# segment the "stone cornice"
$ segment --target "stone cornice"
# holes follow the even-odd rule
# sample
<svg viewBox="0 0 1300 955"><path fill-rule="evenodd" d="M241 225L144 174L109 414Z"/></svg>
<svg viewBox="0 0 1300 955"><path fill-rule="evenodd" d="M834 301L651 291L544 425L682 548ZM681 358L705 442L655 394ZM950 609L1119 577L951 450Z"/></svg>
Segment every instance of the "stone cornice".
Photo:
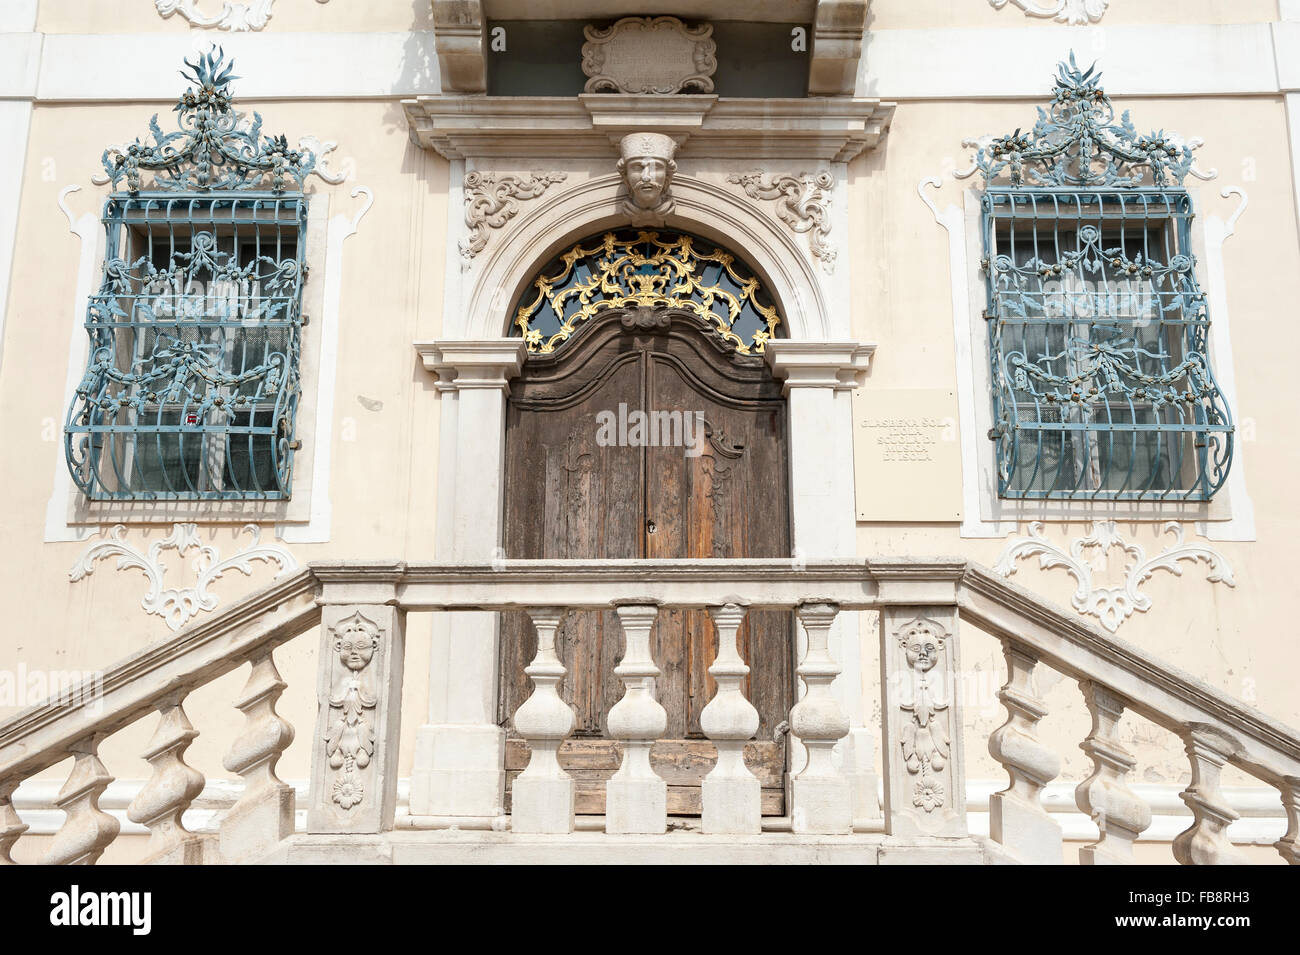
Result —
<svg viewBox="0 0 1300 955"><path fill-rule="evenodd" d="M519 374L526 355L526 347L521 337L508 339L453 341L418 341L413 343L426 369L439 375L438 390L443 392L475 388L507 390L510 380Z"/></svg>
<svg viewBox="0 0 1300 955"><path fill-rule="evenodd" d="M860 385L870 367L870 360L877 346L849 341L828 341L776 339L767 343L765 354L773 373L784 382L783 390L787 395L792 388L831 388L837 390L852 390Z"/></svg>
<svg viewBox="0 0 1300 955"><path fill-rule="evenodd" d="M578 97L540 97L424 96L403 101L412 141L450 159L524 157L566 158L612 155L619 138L631 131L660 131L672 136L681 143L677 158L847 160L878 144L893 115L894 104L874 99L849 97L812 97L800 99L721 98L709 95L648 96L589 93Z"/></svg>

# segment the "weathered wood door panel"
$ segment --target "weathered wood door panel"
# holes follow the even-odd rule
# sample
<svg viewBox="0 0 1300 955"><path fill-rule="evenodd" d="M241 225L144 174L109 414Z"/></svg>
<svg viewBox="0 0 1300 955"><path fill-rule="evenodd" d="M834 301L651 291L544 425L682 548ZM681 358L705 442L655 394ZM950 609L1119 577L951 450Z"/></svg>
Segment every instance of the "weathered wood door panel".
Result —
<svg viewBox="0 0 1300 955"><path fill-rule="evenodd" d="M634 313L594 321L556 356L532 356L511 389L506 435L505 550L509 558L607 558L784 557L790 555L785 404L761 359L737 355L682 315ZM716 761L716 750L700 733L699 716L716 689L707 671L717 653L717 634L706 612L664 611L652 631L652 652L662 674L655 689L669 716L667 734L651 751L652 766L669 782L669 813L699 814L699 783ZM615 614L568 613L557 633L557 650L568 671L561 692L578 714L575 735L560 751L560 763L576 778L579 813L604 812L604 781L619 766L620 746L605 736L605 716L623 692L612 672L621 654L621 634ZM792 622L789 613L753 612L740 631L741 652L752 669L745 689L761 715L759 735L746 751L747 761L764 782L763 812L783 813L784 738L777 731L793 699ZM503 725L532 690L524 669L536 650L536 634L524 613L502 614L500 716ZM609 412L624 421L634 410L681 412L672 442L600 442L600 413ZM528 763L527 746L512 739L506 749L509 781Z"/></svg>

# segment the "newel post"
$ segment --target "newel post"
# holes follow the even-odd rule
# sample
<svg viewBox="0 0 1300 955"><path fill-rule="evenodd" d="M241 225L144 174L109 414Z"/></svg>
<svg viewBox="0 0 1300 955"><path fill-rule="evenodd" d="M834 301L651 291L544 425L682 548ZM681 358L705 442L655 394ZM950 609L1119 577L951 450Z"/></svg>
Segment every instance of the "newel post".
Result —
<svg viewBox="0 0 1300 955"><path fill-rule="evenodd" d="M392 829L396 806L398 756L404 653L405 611L389 602L328 604L323 609L318 667L318 712L312 742L312 775L307 830L313 833L378 833Z"/></svg>
<svg viewBox="0 0 1300 955"><path fill-rule="evenodd" d="M952 605L891 604L880 610L884 776L886 831L893 836L967 836L964 766L963 762L956 606Z"/></svg>

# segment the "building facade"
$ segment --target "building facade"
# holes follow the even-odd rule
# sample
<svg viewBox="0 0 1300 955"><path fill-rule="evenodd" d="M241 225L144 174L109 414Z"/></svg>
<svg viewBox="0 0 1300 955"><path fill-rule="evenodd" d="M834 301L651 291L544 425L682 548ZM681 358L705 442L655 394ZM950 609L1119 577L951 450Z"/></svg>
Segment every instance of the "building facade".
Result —
<svg viewBox="0 0 1300 955"><path fill-rule="evenodd" d="M1295 507L1289 304L1300 296L1299 5L1285 0L827 0L781 3L254 0L9 1L0 13L0 393L7 601L21 610L0 647L0 857L33 861L454 859L468 845L602 862L615 835L650 858L748 859L777 847L791 860L1294 862L1300 833L1299 656L1287 637Z"/></svg>

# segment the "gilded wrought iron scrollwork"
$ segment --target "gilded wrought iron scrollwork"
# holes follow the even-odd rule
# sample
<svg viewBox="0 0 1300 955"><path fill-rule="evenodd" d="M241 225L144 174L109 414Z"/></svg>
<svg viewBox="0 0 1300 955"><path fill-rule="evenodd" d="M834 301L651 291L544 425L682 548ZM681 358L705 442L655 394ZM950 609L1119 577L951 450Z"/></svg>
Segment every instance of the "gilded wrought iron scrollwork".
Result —
<svg viewBox="0 0 1300 955"><path fill-rule="evenodd" d="M550 353L573 335L578 325L605 310L631 308L677 308L691 312L743 354L761 353L782 320L758 281L732 253L687 233L635 230L622 230L579 242L552 262L537 278L516 309L515 321L530 352Z"/></svg>

